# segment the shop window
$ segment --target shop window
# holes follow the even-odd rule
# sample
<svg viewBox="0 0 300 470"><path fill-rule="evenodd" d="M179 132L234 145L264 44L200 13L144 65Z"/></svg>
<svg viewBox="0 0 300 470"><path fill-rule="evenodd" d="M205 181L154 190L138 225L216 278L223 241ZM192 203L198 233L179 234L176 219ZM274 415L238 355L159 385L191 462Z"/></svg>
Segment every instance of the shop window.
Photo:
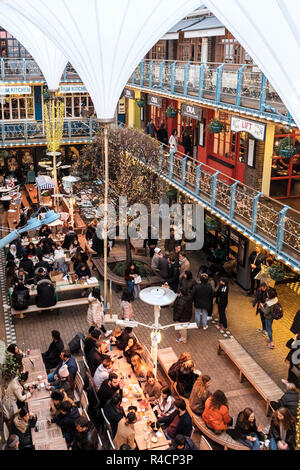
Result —
<svg viewBox="0 0 300 470"><path fill-rule="evenodd" d="M94 114L94 106L91 97L87 94L67 94L63 96L65 109L64 110L65 118L79 118L82 116L82 112L87 106L88 110L88 115L90 116Z"/></svg>
<svg viewBox="0 0 300 470"><path fill-rule="evenodd" d="M245 163L247 159L248 140L248 138L249 134L245 132L241 132L240 135L239 155L239 162L241 163Z"/></svg>
<svg viewBox="0 0 300 470"><path fill-rule="evenodd" d="M8 32L2 29L0 31L1 44L0 42L0 53L1 57L16 58L23 58L25 57L30 58L31 56L27 50L20 43L17 39L13 38L13 36Z"/></svg>
<svg viewBox="0 0 300 470"><path fill-rule="evenodd" d="M6 120L15 120L34 119L33 96L15 96L11 96L6 98L4 102L0 104L0 118Z"/></svg>

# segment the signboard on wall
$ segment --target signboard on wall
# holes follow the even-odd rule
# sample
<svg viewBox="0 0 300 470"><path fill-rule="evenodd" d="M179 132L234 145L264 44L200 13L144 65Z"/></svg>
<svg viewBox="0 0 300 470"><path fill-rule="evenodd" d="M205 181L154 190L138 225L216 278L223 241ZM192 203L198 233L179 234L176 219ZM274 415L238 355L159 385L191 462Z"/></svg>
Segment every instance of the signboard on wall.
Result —
<svg viewBox="0 0 300 470"><path fill-rule="evenodd" d="M181 114L182 116L186 116L200 121L202 120L202 108L198 106L190 105L191 104L182 103L181 108Z"/></svg>
<svg viewBox="0 0 300 470"><path fill-rule="evenodd" d="M88 92L86 86L82 85L61 85L59 90L59 94L70 93L86 93Z"/></svg>
<svg viewBox="0 0 300 470"><path fill-rule="evenodd" d="M252 135L255 139L262 141L264 141L265 137L266 125L260 122L249 120L234 116L231 116L231 130L235 132L247 132Z"/></svg>
<svg viewBox="0 0 300 470"><path fill-rule="evenodd" d="M134 90L129 89L125 88L124 89L124 95L126 98L133 99L134 101L135 97L135 93Z"/></svg>
<svg viewBox="0 0 300 470"><path fill-rule="evenodd" d="M157 96L148 94L147 97L147 104L150 105L155 106L161 108L162 108L162 97Z"/></svg>
<svg viewBox="0 0 300 470"><path fill-rule="evenodd" d="M31 94L31 87L29 86L0 86L0 95L16 95Z"/></svg>
<svg viewBox="0 0 300 470"><path fill-rule="evenodd" d="M125 97L124 97L120 98L120 99L118 103L118 114L125 114Z"/></svg>

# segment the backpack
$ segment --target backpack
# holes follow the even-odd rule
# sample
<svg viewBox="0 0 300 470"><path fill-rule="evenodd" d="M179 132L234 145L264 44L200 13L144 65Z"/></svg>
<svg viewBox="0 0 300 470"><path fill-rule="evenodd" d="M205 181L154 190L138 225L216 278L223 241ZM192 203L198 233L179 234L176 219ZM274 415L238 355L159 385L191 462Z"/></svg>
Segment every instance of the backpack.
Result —
<svg viewBox="0 0 300 470"><path fill-rule="evenodd" d="M73 354L77 353L80 349L80 339L84 340L85 337L83 333L79 332L73 338L68 344L71 354Z"/></svg>
<svg viewBox="0 0 300 470"><path fill-rule="evenodd" d="M283 316L283 309L280 303L277 303L271 307L271 313L272 317L274 320L278 320L282 318Z"/></svg>

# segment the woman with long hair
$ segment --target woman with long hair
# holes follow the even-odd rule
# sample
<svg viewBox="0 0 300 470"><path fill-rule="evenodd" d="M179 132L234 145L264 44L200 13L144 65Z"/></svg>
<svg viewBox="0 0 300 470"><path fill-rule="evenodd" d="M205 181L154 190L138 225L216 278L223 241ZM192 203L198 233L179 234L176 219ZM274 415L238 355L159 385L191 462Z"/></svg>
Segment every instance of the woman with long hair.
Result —
<svg viewBox="0 0 300 470"><path fill-rule="evenodd" d="M294 450L296 446L296 420L287 408L281 407L273 413L268 438L270 441L269 450Z"/></svg>
<svg viewBox="0 0 300 470"><path fill-rule="evenodd" d="M189 399L189 403L192 410L196 415L202 416L205 407L205 403L207 399L211 394L209 387L211 383L211 378L207 375L201 375L195 382L192 389Z"/></svg>
<svg viewBox="0 0 300 470"><path fill-rule="evenodd" d="M184 291L188 294L191 293L191 292L193 288L196 284L196 281L193 279L193 275L191 271L185 271L184 274L183 278L180 281L179 285L179 289L180 289Z"/></svg>
<svg viewBox="0 0 300 470"><path fill-rule="evenodd" d="M264 441L265 436L262 432L263 426L257 426L254 411L250 408L246 408L238 414L237 421L234 429L227 430L227 433L234 439L240 442L252 450L260 450L260 441Z"/></svg>
<svg viewBox="0 0 300 470"><path fill-rule="evenodd" d="M144 389L145 398L147 399L150 404L154 404L156 400L158 400L160 396L160 392L162 387L158 380L155 377L152 371L150 369L147 373L147 380Z"/></svg>
<svg viewBox="0 0 300 470"><path fill-rule="evenodd" d="M132 368L139 382L143 383L146 382L147 375L148 369L146 364L141 358L138 354L134 354L131 358L131 362Z"/></svg>
<svg viewBox="0 0 300 470"><path fill-rule="evenodd" d="M181 365L177 371L176 378L176 387L179 394L185 398L189 398L191 392L194 384L199 375L194 372L195 366L194 361L190 360L185 362Z"/></svg>
<svg viewBox="0 0 300 470"><path fill-rule="evenodd" d="M82 263L86 263L88 259L88 255L84 252L80 246L78 246L75 250L75 251L71 259L71 262L72 260L74 266L74 270Z"/></svg>
<svg viewBox="0 0 300 470"><path fill-rule="evenodd" d="M227 430L227 427L232 425L233 421L229 414L228 402L226 397L223 391L217 390L207 399L205 403L205 408L202 417L207 427L213 431L217 434L221 434L223 431Z"/></svg>
<svg viewBox="0 0 300 470"><path fill-rule="evenodd" d="M191 360L191 354L188 352L184 352L180 354L178 361L171 365L171 366L169 369L168 374L171 380L174 382L176 381L176 377L177 371L182 364L187 361Z"/></svg>
<svg viewBox="0 0 300 470"><path fill-rule="evenodd" d="M112 332L112 330L107 331L104 326L104 319L103 300L101 296L100 289L95 287L94 287L88 297L89 306L87 313L87 322L90 328L93 326L99 330L101 330L107 338Z"/></svg>
<svg viewBox="0 0 300 470"><path fill-rule="evenodd" d="M131 363L131 359L134 354L139 354L137 355L141 356L144 350L143 346L137 341L136 337L130 337L129 336L127 345L124 350L124 355L127 360L127 362Z"/></svg>

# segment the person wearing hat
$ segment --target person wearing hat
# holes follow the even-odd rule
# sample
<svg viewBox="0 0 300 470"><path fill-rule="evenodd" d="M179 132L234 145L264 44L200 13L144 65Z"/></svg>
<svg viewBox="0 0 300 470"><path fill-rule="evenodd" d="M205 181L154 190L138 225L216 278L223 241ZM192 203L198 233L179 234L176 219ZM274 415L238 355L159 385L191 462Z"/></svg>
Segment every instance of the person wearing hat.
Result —
<svg viewBox="0 0 300 470"><path fill-rule="evenodd" d="M200 283L197 283L192 290L191 295L194 303L195 311L195 320L197 324L198 328L200 328L200 319L202 316L202 322L203 330L206 330L208 327L207 322L208 312L212 309L212 305L214 296L213 288L208 282L208 276L206 273L202 273L200 279Z"/></svg>
<svg viewBox="0 0 300 470"><path fill-rule="evenodd" d="M20 443L19 437L15 434L11 434L8 438L3 450L19 450L19 441Z"/></svg>
<svg viewBox="0 0 300 470"><path fill-rule="evenodd" d="M24 386L28 378L29 373L27 371L20 374L20 376L16 376L9 384L6 390L2 403L3 410L4 416L7 420L11 419L17 411L24 403L26 399L31 397L34 392L33 388L29 386L29 390L25 392Z"/></svg>
<svg viewBox="0 0 300 470"><path fill-rule="evenodd" d="M160 271L159 270L159 262L163 255L160 248L156 247L154 250L154 254L152 258L151 264L151 268L156 272Z"/></svg>
<svg viewBox="0 0 300 470"><path fill-rule="evenodd" d="M68 397L74 400L74 392L75 386L73 378L70 374L68 368L67 364L65 364L59 369L58 373L58 377L48 388L52 391L56 390L57 389L64 390Z"/></svg>
<svg viewBox="0 0 300 470"><path fill-rule="evenodd" d="M137 415L133 412L129 412L126 417L124 417L119 421L116 435L113 442L115 446L116 450L120 450L121 445L125 444L129 445L131 450L135 450L137 446L135 440L135 432L134 425L137 421Z"/></svg>

